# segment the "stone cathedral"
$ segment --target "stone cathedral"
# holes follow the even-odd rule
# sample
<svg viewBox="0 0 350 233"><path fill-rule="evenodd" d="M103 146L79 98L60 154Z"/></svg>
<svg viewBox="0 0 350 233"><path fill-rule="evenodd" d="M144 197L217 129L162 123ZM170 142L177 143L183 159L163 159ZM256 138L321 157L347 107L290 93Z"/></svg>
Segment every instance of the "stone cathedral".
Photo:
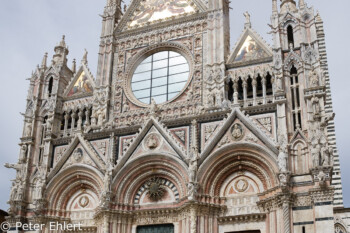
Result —
<svg viewBox="0 0 350 233"><path fill-rule="evenodd" d="M24 119L23 135L20 140L20 153L18 163L4 165L17 171L17 175L12 184L8 222L12 225L9 232L23 232L15 226L17 222L45 224L44 228L34 232L140 233L350 233L350 210L343 207L342 189L339 158L336 143L324 30L321 16L303 0L297 3L293 0L271 1L272 8L270 25L273 44L269 46L252 27L249 12L244 13L245 21L243 32L234 47L230 48L229 0L133 0L129 6L123 8L120 0L107 0L102 19L102 29L96 77L89 71L87 51L82 57L81 63L67 64L68 48L64 38L56 45L51 63L46 53L41 64L31 76ZM81 229L73 231L51 230L47 224L51 222L81 224Z"/></svg>

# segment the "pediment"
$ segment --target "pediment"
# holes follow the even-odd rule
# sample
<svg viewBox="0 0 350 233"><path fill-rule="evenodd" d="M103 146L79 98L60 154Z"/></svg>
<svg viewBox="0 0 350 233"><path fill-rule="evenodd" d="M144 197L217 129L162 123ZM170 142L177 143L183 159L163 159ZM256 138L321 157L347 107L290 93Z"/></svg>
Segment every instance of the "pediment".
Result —
<svg viewBox="0 0 350 233"><path fill-rule="evenodd" d="M143 127L138 134L129 136L127 139L128 140L122 152L123 154L119 157L116 170L124 166L128 161L141 155L141 154L164 153L168 154L171 156L175 156L186 162L187 156L187 152L178 140L169 129L166 128L152 116Z"/></svg>
<svg viewBox="0 0 350 233"><path fill-rule="evenodd" d="M273 55L272 49L270 47L258 34L258 33L252 30L251 28L247 27L244 31L236 44L236 45L228 60L228 64L249 64L258 62L267 59L272 59Z"/></svg>
<svg viewBox="0 0 350 233"><path fill-rule="evenodd" d="M93 95L93 91L95 87L95 84L93 76L88 68L86 64L82 64L68 85L63 95L66 98L72 99L84 97Z"/></svg>
<svg viewBox="0 0 350 233"><path fill-rule="evenodd" d="M200 0L175 0L171 1L163 0L134 0L129 7L125 13L123 17L117 26L116 31L124 31L151 25L154 24L173 20L177 18L184 17L195 14L198 12L202 12L206 10L205 4Z"/></svg>
<svg viewBox="0 0 350 233"><path fill-rule="evenodd" d="M106 164L105 162L96 151L89 141L87 141L80 135L82 134L78 134L74 138L69 145L59 146L54 148L53 164L53 168L50 172L48 178L49 180L55 176L59 171L73 164L77 164L77 163L90 165L97 168L101 170L105 169Z"/></svg>
<svg viewBox="0 0 350 233"><path fill-rule="evenodd" d="M133 153L130 157L130 161L140 156L147 154L156 154L161 153L166 154L180 158L180 157L167 141L162 135L156 128L156 127L152 126L152 127L138 145L137 147Z"/></svg>
<svg viewBox="0 0 350 233"><path fill-rule="evenodd" d="M201 154L200 162L202 163L205 159L210 154L214 151L219 149L223 147L228 144L237 143L242 143L259 144L264 147L265 147L277 155L278 154L277 145L270 137L263 132L254 120L243 114L238 107L235 107L227 119L225 119L219 129L214 136L203 150Z"/></svg>

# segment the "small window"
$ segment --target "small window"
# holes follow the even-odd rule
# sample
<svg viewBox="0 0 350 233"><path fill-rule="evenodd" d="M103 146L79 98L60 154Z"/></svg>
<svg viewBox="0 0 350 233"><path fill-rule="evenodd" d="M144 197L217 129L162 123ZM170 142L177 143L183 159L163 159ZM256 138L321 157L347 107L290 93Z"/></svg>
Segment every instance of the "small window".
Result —
<svg viewBox="0 0 350 233"><path fill-rule="evenodd" d="M290 24L287 28L288 43L288 47L291 43L293 48L294 48L294 33L293 28Z"/></svg>
<svg viewBox="0 0 350 233"><path fill-rule="evenodd" d="M51 97L53 88L53 77L51 77L49 81L48 90L48 96Z"/></svg>

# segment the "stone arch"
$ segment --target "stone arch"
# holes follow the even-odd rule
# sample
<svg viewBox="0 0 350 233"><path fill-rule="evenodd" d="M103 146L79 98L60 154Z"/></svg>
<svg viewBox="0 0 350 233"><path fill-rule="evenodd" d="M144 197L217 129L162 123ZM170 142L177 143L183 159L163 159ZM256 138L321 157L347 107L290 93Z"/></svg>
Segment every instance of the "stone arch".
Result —
<svg viewBox="0 0 350 233"><path fill-rule="evenodd" d="M48 205L48 210L50 215L64 217L69 217L69 213L66 211L69 203L74 195L78 195L77 192L84 192L84 190L89 192L94 193L94 201L97 202L103 189L103 177L102 173L95 168L88 165L74 165L65 169L60 172L48 183L47 188L44 195L47 197Z"/></svg>
<svg viewBox="0 0 350 233"><path fill-rule="evenodd" d="M260 146L247 143L240 144L231 144L217 151L209 156L201 165L198 172L198 180L201 185L203 194L208 194L212 196L219 196L222 185L229 176L236 172L245 171L252 173L261 181L263 189L262 191L275 187L278 183L277 174L278 173L277 156L270 152Z"/></svg>
<svg viewBox="0 0 350 233"><path fill-rule="evenodd" d="M112 182L112 191L117 196L115 201L121 204L126 204L133 205L135 198L141 192L139 192L143 185L151 178L156 177L163 179L173 184L176 188L171 187L177 200L186 196L186 183L188 182L187 167L185 163L176 157L160 154L151 154L141 156L127 163L118 173L114 178Z"/></svg>

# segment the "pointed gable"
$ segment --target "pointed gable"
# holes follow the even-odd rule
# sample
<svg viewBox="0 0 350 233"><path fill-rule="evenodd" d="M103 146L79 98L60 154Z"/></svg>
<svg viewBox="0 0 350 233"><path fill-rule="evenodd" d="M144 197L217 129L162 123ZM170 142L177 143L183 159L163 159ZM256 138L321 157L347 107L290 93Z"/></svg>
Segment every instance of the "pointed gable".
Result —
<svg viewBox="0 0 350 233"><path fill-rule="evenodd" d="M106 165L105 161L103 160L93 147L90 142L87 141L78 133L71 142L68 146L60 147L54 149L58 150L57 154L55 150L54 156L60 154L58 159L54 159L54 166L49 174L48 179L52 179L59 171L71 164L79 163L88 164L102 170Z"/></svg>
<svg viewBox="0 0 350 233"><path fill-rule="evenodd" d="M131 142L127 148L123 156L118 159L118 164L116 170L117 170L124 166L131 158L139 156L142 152L144 154L145 152L150 153L154 152L167 151L171 154L173 154L182 160L186 162L187 156L186 152L180 142L175 138L171 132L160 123L152 116L145 125Z"/></svg>
<svg viewBox="0 0 350 233"><path fill-rule="evenodd" d="M277 157L278 152L276 143L265 134L256 124L253 120L243 114L238 107L235 107L230 115L224 121L220 129L216 131L215 135L208 143L201 154L200 163L202 163L209 155L213 150L219 149L225 145L234 142L239 142L243 140L250 143L259 143L263 145L271 151Z"/></svg>
<svg viewBox="0 0 350 233"><path fill-rule="evenodd" d="M67 87L67 88L64 93L64 96L68 98L79 98L92 95L95 84L94 79L91 73L86 64L82 64L78 71L73 78Z"/></svg>
<svg viewBox="0 0 350 233"><path fill-rule="evenodd" d="M255 31L248 27L247 27L242 34L228 60L228 64L242 64L240 63L246 64L255 63L270 59L272 60L273 55L272 50Z"/></svg>
<svg viewBox="0 0 350 233"><path fill-rule="evenodd" d="M138 28L152 24L172 20L179 17L182 17L194 14L200 11L205 11L206 7L201 0L174 0L170 1L164 0L134 0L124 15L118 26L117 31L122 31L134 28Z"/></svg>

